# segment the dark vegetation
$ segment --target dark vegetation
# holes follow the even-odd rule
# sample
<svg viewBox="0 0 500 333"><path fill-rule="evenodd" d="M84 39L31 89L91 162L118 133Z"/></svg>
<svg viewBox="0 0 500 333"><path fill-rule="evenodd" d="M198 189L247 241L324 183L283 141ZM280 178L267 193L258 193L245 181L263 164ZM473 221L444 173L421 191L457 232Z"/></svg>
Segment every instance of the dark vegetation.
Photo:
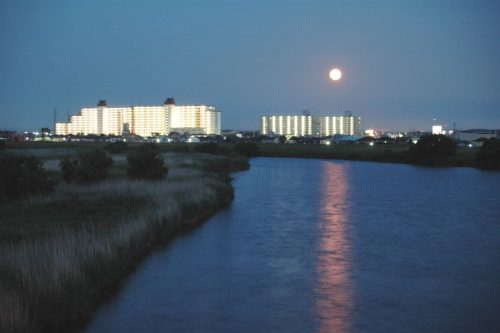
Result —
<svg viewBox="0 0 500 333"><path fill-rule="evenodd" d="M212 143L204 143L198 144L194 146L194 152L210 154L218 155L223 153L223 151L220 145L216 143L210 142Z"/></svg>
<svg viewBox="0 0 500 333"><path fill-rule="evenodd" d="M0 154L0 202L15 200L32 196L50 193L54 191L55 182L46 170L43 169L41 161L37 157L7 154Z"/></svg>
<svg viewBox="0 0 500 333"><path fill-rule="evenodd" d="M168 167L164 165L164 161L159 154L160 150L158 146L154 144L145 144L130 152L127 157L128 165L127 170L127 174L130 179L158 180L164 178L168 173Z"/></svg>
<svg viewBox="0 0 500 333"><path fill-rule="evenodd" d="M195 225L230 203L234 196L228 172L248 168L248 159L240 155L178 154L166 154L160 145L133 145L129 150L128 161L112 163L100 145L76 145L60 163L60 171L47 172L42 166L42 158L0 154L1 190L2 197L10 202L0 202L0 250L2 254L0 268L0 332L57 332L78 329L107 294L115 290L120 283L154 247L167 241L178 230ZM145 166L146 171L132 181L127 178L127 170L135 163ZM163 162L165 155L169 163L169 175L165 178L167 169ZM49 156L56 156L61 153L52 154L50 149L44 149ZM22 194L10 192L23 187ZM56 185L54 179L67 180ZM108 173L118 176L106 178Z"/></svg>
<svg viewBox="0 0 500 333"><path fill-rule="evenodd" d="M62 177L66 183L77 182L83 184L87 184L99 182L104 180L107 178L109 170L112 167L113 163L112 159L104 153L104 151L98 149L80 153L77 158L65 158L60 161L60 164Z"/></svg>
<svg viewBox="0 0 500 333"><path fill-rule="evenodd" d="M278 157L315 158L368 161L394 163L417 164L431 166L462 166L472 167L476 165L476 156L479 150L466 147L457 147L454 143L447 141L450 139L446 137L440 141L433 138L430 140L424 139L420 145L408 144L397 144L393 143L387 144L376 144L372 146L365 144L356 144L352 143L327 145L311 144L258 144L259 156Z"/></svg>
<svg viewBox="0 0 500 333"><path fill-rule="evenodd" d="M401 163L407 163L409 147L408 145L379 145L371 146L363 144L336 144L328 146L327 145L311 144L258 144L259 156L279 157L314 158L349 160L384 162Z"/></svg>
<svg viewBox="0 0 500 333"><path fill-rule="evenodd" d="M411 145L409 163L433 166L454 166L453 156L456 154L456 142L452 139L443 135L423 135L415 145Z"/></svg>
<svg viewBox="0 0 500 333"><path fill-rule="evenodd" d="M483 169L496 170L500 170L500 140L493 138L484 141L482 146L476 157L476 167Z"/></svg>
<svg viewBox="0 0 500 333"><path fill-rule="evenodd" d="M233 150L236 153L249 157L255 157L259 155L259 150L258 145L252 142L239 142L234 145Z"/></svg>

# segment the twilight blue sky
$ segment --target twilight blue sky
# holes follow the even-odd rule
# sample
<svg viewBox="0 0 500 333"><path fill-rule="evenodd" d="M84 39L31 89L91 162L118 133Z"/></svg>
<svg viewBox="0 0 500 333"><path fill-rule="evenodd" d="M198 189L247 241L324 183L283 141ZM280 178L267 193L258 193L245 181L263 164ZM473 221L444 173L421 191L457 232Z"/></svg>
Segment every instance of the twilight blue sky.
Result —
<svg viewBox="0 0 500 333"><path fill-rule="evenodd" d="M95 105L99 99L106 99L109 105L160 105L166 97L175 97L178 104L213 104L222 110L222 128L259 129L259 116L267 114L300 114L304 108L317 115L339 115L348 109L363 118L363 128L396 129L429 129L434 118L451 128L454 121L458 128L500 128L500 1L420 0L337 1L333 0L156 0L90 0L68 1L28 0L0 0L0 128L33 129L53 125L53 109L58 108L58 121L66 121L66 114L76 114L82 107ZM342 68L344 76L341 82L333 83L327 76L333 65Z"/></svg>

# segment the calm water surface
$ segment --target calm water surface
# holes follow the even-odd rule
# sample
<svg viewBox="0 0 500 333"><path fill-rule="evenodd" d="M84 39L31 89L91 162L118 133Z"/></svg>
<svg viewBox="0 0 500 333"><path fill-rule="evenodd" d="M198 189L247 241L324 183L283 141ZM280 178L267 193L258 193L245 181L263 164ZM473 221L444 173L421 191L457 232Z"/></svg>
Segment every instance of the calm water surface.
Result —
<svg viewBox="0 0 500 333"><path fill-rule="evenodd" d="M217 215L195 231L177 238L166 247L152 254L127 282L122 292L111 302L102 306L86 332L500 332L500 174L465 168L434 169L402 165L318 160L258 158L253 160L251 171L237 174L235 180L236 198L231 207Z"/></svg>

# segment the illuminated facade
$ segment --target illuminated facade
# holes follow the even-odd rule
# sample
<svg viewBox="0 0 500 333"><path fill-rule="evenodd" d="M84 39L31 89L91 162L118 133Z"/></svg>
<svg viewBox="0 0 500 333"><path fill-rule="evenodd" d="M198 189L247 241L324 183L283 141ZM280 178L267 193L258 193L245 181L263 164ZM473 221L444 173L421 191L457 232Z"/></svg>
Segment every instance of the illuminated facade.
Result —
<svg viewBox="0 0 500 333"><path fill-rule="evenodd" d="M331 136L336 134L345 135L362 135L361 122L361 117L353 116L350 111L346 111L344 116L323 116L317 117L318 129L317 127L318 136Z"/></svg>
<svg viewBox="0 0 500 333"><path fill-rule="evenodd" d="M346 111L345 116L318 116L304 115L282 116L261 116L261 134L266 135L274 134L277 135L309 136L331 136L336 134L345 135L362 135L361 124L361 117L353 116L350 111Z"/></svg>
<svg viewBox="0 0 500 333"><path fill-rule="evenodd" d="M134 134L145 137L151 136L157 134L162 135L170 133L169 120L168 121L170 107L164 106L134 106L132 110L132 122L129 131Z"/></svg>
<svg viewBox="0 0 500 333"><path fill-rule="evenodd" d="M272 133L279 135L305 136L309 135L313 135L313 117L309 115L299 115L295 116L265 116L261 117L261 134L268 135Z"/></svg>
<svg viewBox="0 0 500 333"><path fill-rule="evenodd" d="M214 106L200 105L182 105L180 106L175 106L175 110L171 114L171 130L182 133L198 134L200 130L205 131L206 134L220 134L220 130L221 116L220 112L216 111Z"/></svg>
<svg viewBox="0 0 500 333"><path fill-rule="evenodd" d="M221 114L214 106L200 105L175 105L174 98L168 98L162 106L107 107L106 101L101 100L96 108L82 108L79 114L71 117L69 123L56 123L56 134L61 135L76 134L99 134L112 135L133 134L145 137L156 135L166 135L177 128L185 132L205 135L214 134L220 134L221 124Z"/></svg>
<svg viewBox="0 0 500 333"><path fill-rule="evenodd" d="M56 123L55 129L56 133L67 133L68 131L68 123Z"/></svg>

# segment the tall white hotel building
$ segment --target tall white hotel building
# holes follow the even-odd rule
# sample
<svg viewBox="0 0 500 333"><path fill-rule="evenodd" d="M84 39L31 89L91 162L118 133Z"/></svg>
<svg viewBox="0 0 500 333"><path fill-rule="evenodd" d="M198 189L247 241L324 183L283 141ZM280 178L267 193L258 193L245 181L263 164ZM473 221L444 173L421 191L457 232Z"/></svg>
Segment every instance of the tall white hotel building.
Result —
<svg viewBox="0 0 500 333"><path fill-rule="evenodd" d="M101 100L96 108L82 108L78 115L71 116L68 123L56 123L56 134L61 135L93 134L120 135L129 133L144 137L148 137L155 134L166 135L173 131L177 132L203 135L220 134L221 128L221 111L216 111L215 106L207 105L176 105L174 98L167 98L164 105L156 106L108 107L105 100Z"/></svg>
<svg viewBox="0 0 500 333"><path fill-rule="evenodd" d="M350 111L346 111L344 116L311 116L308 111L301 115L289 115L261 116L261 134L266 135L274 134L279 135L306 136L331 136L336 134L345 135L362 135L361 122L361 117L353 116Z"/></svg>

